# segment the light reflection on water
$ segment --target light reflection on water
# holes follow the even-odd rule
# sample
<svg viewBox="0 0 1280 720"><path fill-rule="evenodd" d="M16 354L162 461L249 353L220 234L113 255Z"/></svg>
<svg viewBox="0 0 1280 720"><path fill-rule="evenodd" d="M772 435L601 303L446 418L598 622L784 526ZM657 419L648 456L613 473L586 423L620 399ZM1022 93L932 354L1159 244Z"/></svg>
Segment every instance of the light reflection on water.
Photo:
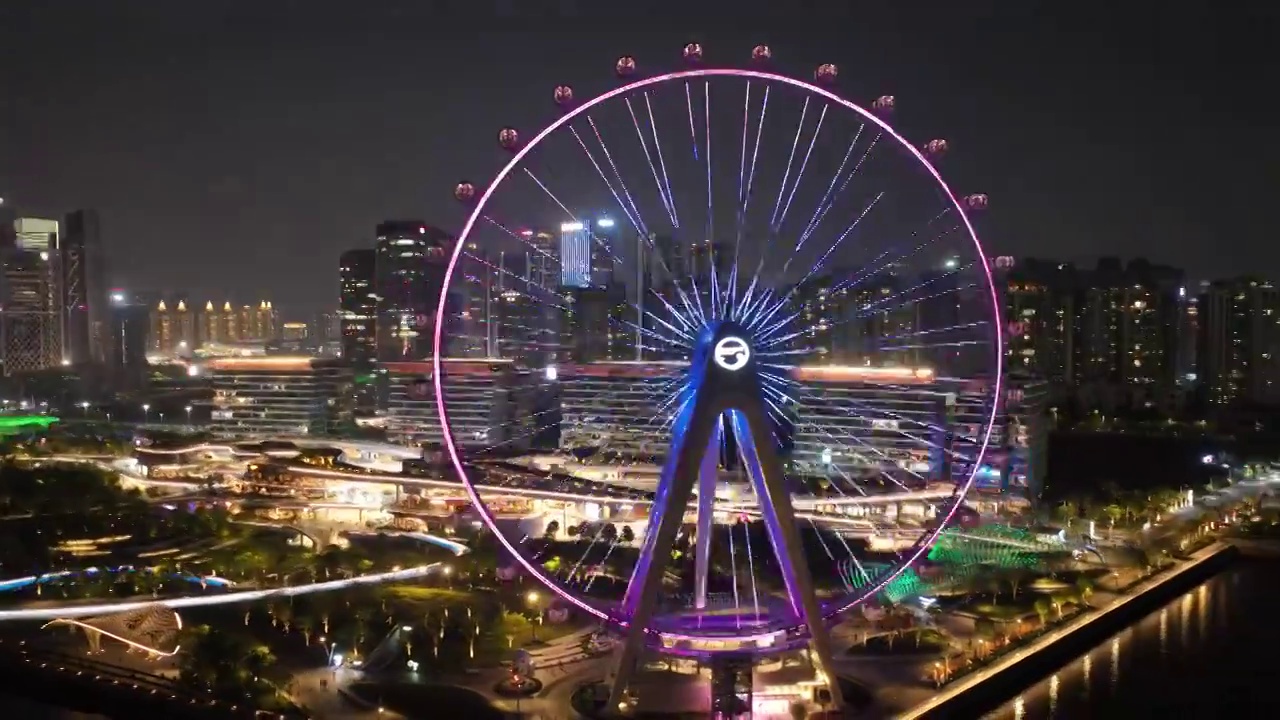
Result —
<svg viewBox="0 0 1280 720"><path fill-rule="evenodd" d="M985 717L989 720L1102 717L1151 717L1162 709L1187 717L1216 717L1258 709L1251 704L1270 697L1256 693L1258 687L1280 687L1280 663L1249 662L1263 648L1280 646L1280 623L1265 622L1280 595L1280 564L1242 561L1111 637ZM1106 662L1108 673L1093 672L1095 662Z"/></svg>

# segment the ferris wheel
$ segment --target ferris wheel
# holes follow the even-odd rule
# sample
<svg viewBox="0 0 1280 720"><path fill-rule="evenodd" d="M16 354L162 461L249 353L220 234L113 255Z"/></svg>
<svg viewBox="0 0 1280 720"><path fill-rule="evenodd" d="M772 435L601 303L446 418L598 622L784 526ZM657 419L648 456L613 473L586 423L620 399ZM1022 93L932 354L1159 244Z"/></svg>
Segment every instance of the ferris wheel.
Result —
<svg viewBox="0 0 1280 720"><path fill-rule="evenodd" d="M460 182L453 192L469 213L450 256L435 323L432 386L448 456L479 517L524 570L565 602L626 636L622 675L643 646L678 654L774 652L810 642L829 660L822 624L871 599L922 555L959 512L969 491L1004 472L991 459L1003 358L998 295L974 224L989 198L953 191L939 172L950 146L944 139L909 140L889 125L898 103L888 94L861 105L838 95L840 69L824 63L805 81L777 72L769 46L755 46L744 68L710 66L700 44L683 48L683 68L647 74L631 55L616 59L614 86L588 97L566 83L547 90L560 115L538 132L503 126L496 135L506 163L488 185ZM526 520L533 506L550 522L533 529Z"/></svg>

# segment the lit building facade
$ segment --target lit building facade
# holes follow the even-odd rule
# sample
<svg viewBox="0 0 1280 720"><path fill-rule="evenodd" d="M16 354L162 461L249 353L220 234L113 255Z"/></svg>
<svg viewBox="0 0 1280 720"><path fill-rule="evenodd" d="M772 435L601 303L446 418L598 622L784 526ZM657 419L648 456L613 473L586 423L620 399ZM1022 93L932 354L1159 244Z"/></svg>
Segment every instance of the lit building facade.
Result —
<svg viewBox="0 0 1280 720"><path fill-rule="evenodd" d="M949 483L969 477L991 414L991 390L989 381L942 378L923 368L876 368L819 366L797 368L793 375L799 385L795 398L792 461L798 472L873 478L888 477L908 487L936 482ZM1010 380L997 402L996 416L982 465L977 468L976 488L1038 497L1047 471L1047 383L1041 380Z"/></svg>
<svg viewBox="0 0 1280 720"><path fill-rule="evenodd" d="M517 453L529 449L535 431L531 372L519 369L511 360L490 359L446 358L442 360L443 372L442 382L455 441L461 447L479 451L494 449L508 453ZM387 433L394 441L412 445L441 445L443 441L430 362L384 363L390 388L387 412Z"/></svg>
<svg viewBox="0 0 1280 720"><path fill-rule="evenodd" d="M121 289L113 289L109 295L109 307L107 315L107 365L116 379L124 381L141 381L148 366L147 358L150 324L151 320L148 307Z"/></svg>
<svg viewBox="0 0 1280 720"><path fill-rule="evenodd" d="M983 430L991 416L989 384L985 381L938 378L930 369L898 367L807 366L794 369L794 403L782 408L791 427L789 459L793 471L802 474L847 476L875 481L888 476L908 487L957 481L972 472ZM686 371L687 363L677 361L581 363L558 367L562 413L560 446L565 451L589 447L633 458L658 460L668 453L675 410L667 401L672 383ZM983 463L977 470L976 486L980 489L1034 498L1041 492L1047 467L1047 382L1019 377L1009 382L1001 399Z"/></svg>
<svg viewBox="0 0 1280 720"><path fill-rule="evenodd" d="M376 252L373 248L348 250L341 255L339 266L339 325L342 357L354 370L354 394L355 412L366 415L376 410L378 394L373 372L377 353L377 331L378 301L376 291Z"/></svg>
<svg viewBox="0 0 1280 720"><path fill-rule="evenodd" d="M670 445L672 408L663 408L671 383L687 371L687 363L680 361L620 361L575 364L559 366L557 372L560 386L561 416L560 448L567 450L591 447L632 457L659 457L666 454Z"/></svg>
<svg viewBox="0 0 1280 720"><path fill-rule="evenodd" d="M432 354L433 329L453 240L447 233L418 221L390 221L379 224L376 231L375 287L378 300L377 324L377 359L381 361L409 361L427 358Z"/></svg>
<svg viewBox="0 0 1280 720"><path fill-rule="evenodd" d="M565 309L560 318L562 336L558 360L566 360L573 363L584 363L610 360L620 361L634 358L635 333L627 323L630 306L626 299L625 289L617 285L588 288L565 288L563 299Z"/></svg>
<svg viewBox="0 0 1280 720"><path fill-rule="evenodd" d="M577 221L562 224L560 228L560 256L561 272L559 285L568 288L582 288L592 286L592 239L589 224Z"/></svg>
<svg viewBox="0 0 1280 720"><path fill-rule="evenodd" d="M108 294L104 277L104 252L98 215L93 209L81 209L68 214L62 227L61 250L64 341L65 354L72 364L101 363L106 360Z"/></svg>
<svg viewBox="0 0 1280 720"><path fill-rule="evenodd" d="M205 364L213 389L210 432L227 437L257 437L283 435L327 434L351 422L350 396L351 369L341 362L303 357L283 357L225 358L211 360Z"/></svg>
<svg viewBox="0 0 1280 720"><path fill-rule="evenodd" d="M0 249L3 263L3 286L0 293L0 349L3 353L4 373L8 374L42 370L71 362L63 353L64 318L59 230L58 221L38 218L18 218L14 223L12 245Z"/></svg>
<svg viewBox="0 0 1280 720"><path fill-rule="evenodd" d="M1200 337L1197 353L1197 374L1207 406L1218 408L1238 404L1280 404L1280 288L1268 281L1246 277L1213 282L1205 288L1198 301Z"/></svg>

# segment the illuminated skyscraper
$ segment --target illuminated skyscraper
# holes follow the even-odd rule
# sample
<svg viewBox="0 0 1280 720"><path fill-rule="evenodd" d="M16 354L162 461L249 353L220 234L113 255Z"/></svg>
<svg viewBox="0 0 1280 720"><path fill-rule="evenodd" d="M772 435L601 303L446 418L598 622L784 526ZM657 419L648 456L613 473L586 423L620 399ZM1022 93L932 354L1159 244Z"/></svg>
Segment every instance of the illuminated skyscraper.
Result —
<svg viewBox="0 0 1280 720"><path fill-rule="evenodd" d="M374 249L354 249L343 253L340 258L339 281L340 332L342 357L357 367L356 373L369 372L376 355L376 329L377 297L374 289L376 253Z"/></svg>
<svg viewBox="0 0 1280 720"><path fill-rule="evenodd" d="M58 221L35 218L19 218L14 222L13 244L0 250L3 254L4 284L0 299L0 349L3 355L5 374L46 369L63 363L63 325L59 233Z"/></svg>
<svg viewBox="0 0 1280 720"><path fill-rule="evenodd" d="M560 228L560 257L561 269L560 286L568 288L583 288L591 286L592 276L592 240L589 226L581 222L563 223Z"/></svg>
<svg viewBox="0 0 1280 720"><path fill-rule="evenodd" d="M104 278L104 257L98 216L95 210L78 210L67 215L62 230L61 247L63 318L66 357L75 365L91 362L103 363L106 359L105 343L108 334L106 313L108 296Z"/></svg>
<svg viewBox="0 0 1280 720"><path fill-rule="evenodd" d="M378 300L377 327L377 359L381 361L420 360L431 356L435 317L453 240L447 233L418 221L389 221L377 225L375 275ZM451 316L459 311L446 309L446 314Z"/></svg>

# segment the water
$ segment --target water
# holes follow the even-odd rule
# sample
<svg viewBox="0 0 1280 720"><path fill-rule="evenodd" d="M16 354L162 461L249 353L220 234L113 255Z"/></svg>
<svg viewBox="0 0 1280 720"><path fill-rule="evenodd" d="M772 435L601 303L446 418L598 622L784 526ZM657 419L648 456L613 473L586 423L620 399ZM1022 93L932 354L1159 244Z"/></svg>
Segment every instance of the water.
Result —
<svg viewBox="0 0 1280 720"><path fill-rule="evenodd" d="M989 715L988 720L1028 720L1109 717L1127 718L1177 716L1186 718L1249 717L1280 707L1280 627L1275 612L1280 595L1280 563L1241 561L1104 642Z"/></svg>

